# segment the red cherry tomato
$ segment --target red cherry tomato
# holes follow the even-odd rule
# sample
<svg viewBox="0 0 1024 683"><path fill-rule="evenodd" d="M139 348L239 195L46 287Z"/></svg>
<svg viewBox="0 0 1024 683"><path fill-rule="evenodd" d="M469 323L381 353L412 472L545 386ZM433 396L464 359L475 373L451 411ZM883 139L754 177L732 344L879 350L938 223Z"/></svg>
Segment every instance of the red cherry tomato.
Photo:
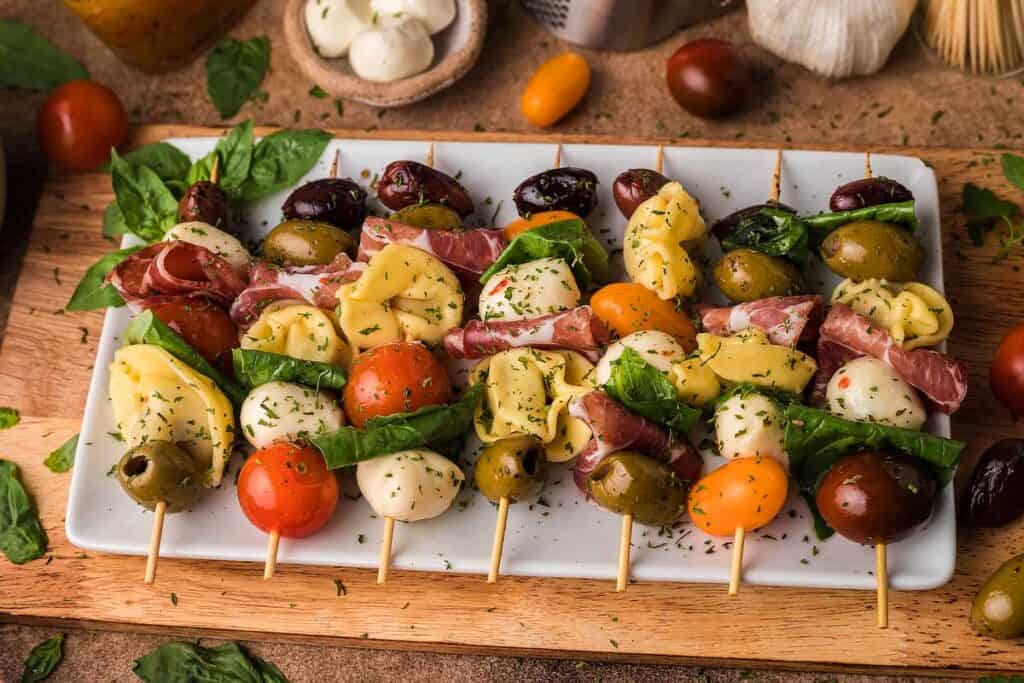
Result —
<svg viewBox="0 0 1024 683"><path fill-rule="evenodd" d="M1024 322L1010 330L1002 340L994 356L990 371L990 384L994 394L1011 412L1016 418L1024 417Z"/></svg>
<svg viewBox="0 0 1024 683"><path fill-rule="evenodd" d="M183 297L149 307L155 316L174 330L205 359L222 371L233 374L232 366L231 349L239 345L238 330L228 314L220 307L203 298L195 297Z"/></svg>
<svg viewBox="0 0 1024 683"><path fill-rule="evenodd" d="M375 348L357 357L353 363L344 392L344 409L352 424L362 429L370 418L402 412L410 412L426 406L449 403L451 396L451 384L445 369L429 350L418 342L397 342Z"/></svg>
<svg viewBox="0 0 1024 683"><path fill-rule="evenodd" d="M682 45L667 61L666 78L670 92L680 106L695 115L703 117L714 117L726 115L740 109L752 97L754 86L754 76L752 68L736 47L729 42L713 39L700 39Z"/></svg>
<svg viewBox="0 0 1024 683"><path fill-rule="evenodd" d="M127 135L127 115L121 102L115 93L107 87L93 81L81 80L67 83L55 89L44 103L38 115L37 128L40 145L48 158L62 168L74 171L87 171L95 169L110 159L110 149L123 143Z"/></svg>
<svg viewBox="0 0 1024 683"><path fill-rule="evenodd" d="M332 515L338 503L338 484L334 473L327 470L323 457L314 447L281 442L254 452L246 461L239 475L237 487L239 503L246 516L253 525L265 532L277 531L281 536L296 538L308 536L323 527Z"/></svg>

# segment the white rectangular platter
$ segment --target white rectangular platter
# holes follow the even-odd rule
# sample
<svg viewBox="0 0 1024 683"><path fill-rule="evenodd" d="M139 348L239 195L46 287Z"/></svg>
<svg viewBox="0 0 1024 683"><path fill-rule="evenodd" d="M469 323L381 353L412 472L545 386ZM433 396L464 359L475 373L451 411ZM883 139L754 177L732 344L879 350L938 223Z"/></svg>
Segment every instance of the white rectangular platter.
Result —
<svg viewBox="0 0 1024 683"><path fill-rule="evenodd" d="M626 222L611 200L611 181L625 168L654 168L659 150L653 146L525 144L437 142L433 150L435 167L459 178L476 201L477 213L470 225L504 225L516 217L511 191L525 178L553 166L558 152L562 165L588 168L599 176L600 205L587 220L592 230L617 256ZM152 516L124 495L109 471L123 453L107 393L108 367L131 315L124 308L107 311L84 416L66 519L67 538L77 547L102 552L142 555L147 552ZM621 519L582 500L565 465L552 467L540 501L510 507L502 570L504 574L614 579ZM744 580L754 585L874 589L874 550L835 536L821 543L815 539L810 514L793 486L785 509L773 523L747 537ZM397 526L392 565L399 569L487 574L496 508L468 486L447 513L432 520ZM777 150L665 147L663 174L682 183L700 202L707 222L768 197ZM237 503L233 478L241 464L235 459L220 489L207 491L193 511L167 517L161 551L163 557L264 561L266 536L247 522ZM714 582L728 581L731 539L709 538L685 522L668 531L638 525L634 528L631 576L639 580ZM306 539L280 541L279 563L377 567L383 525L362 498L344 497L327 528ZM944 584L952 576L955 559L955 520L952 488L947 486L939 497L933 518L921 531L888 549L890 585L901 590L929 589ZM782 165L781 201L806 214L825 210L836 185L864 176L863 154L787 150ZM874 174L896 178L914 193L928 257L920 279L941 291L943 285L938 195L935 174L919 158L879 155L871 157ZM427 160L430 144L411 141L332 140L320 161L301 182L326 176L336 151L340 149L340 174L367 186L389 162L400 159ZM286 190L248 207L249 238L258 239L279 222ZM213 149L213 137L169 140L195 159ZM809 286L827 295L838 279L822 267L808 276ZM949 418L934 415L927 428L933 433L949 437ZM465 452L467 481L471 481L472 443ZM721 459L706 454L706 469L721 465Z"/></svg>

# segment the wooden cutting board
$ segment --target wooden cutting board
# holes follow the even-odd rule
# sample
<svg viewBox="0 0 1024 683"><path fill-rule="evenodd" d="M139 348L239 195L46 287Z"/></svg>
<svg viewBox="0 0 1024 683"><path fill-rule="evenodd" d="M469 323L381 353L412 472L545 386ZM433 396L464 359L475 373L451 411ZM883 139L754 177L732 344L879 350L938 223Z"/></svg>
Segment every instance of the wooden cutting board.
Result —
<svg viewBox="0 0 1024 683"><path fill-rule="evenodd" d="M0 456L17 462L36 500L51 543L49 557L17 568L0 558L0 620L85 622L106 627L334 643L384 647L577 658L812 668L835 668L973 675L980 671L1024 669L1024 643L987 640L972 634L967 618L974 593L991 571L1024 547L1024 523L1000 530L960 530L957 574L945 588L926 592L892 592L889 629L875 628L875 596L871 592L745 587L737 598L728 598L724 585L637 583L620 595L608 581L502 577L496 585L487 585L483 577L445 573L394 572L386 587L375 585L375 572L339 567L281 566L273 581L263 582L258 564L163 559L154 586L141 583L145 558L81 553L64 538L64 516L70 475L53 474L42 465L45 455L79 430L103 314L65 314L62 308L86 268L113 245L101 239L101 213L112 197L106 174L52 177L44 188L0 354L0 405L18 406L24 418L18 427L0 433ZM958 319L949 350L971 365L971 392L954 421L954 436L970 443L970 460L996 439L1021 433L994 399L988 387L988 363L1003 332L1024 317L1021 311L1024 247L1006 262L991 263L996 243L979 249L968 244L957 209L963 183L974 182L1021 201L1020 193L1003 180L996 151L898 147L871 150L920 156L934 167L939 179L943 214L946 285ZM551 137L492 134L336 131L338 137L492 141L554 141ZM139 144L168 137L217 135L219 130L180 126L144 126L135 132ZM571 136L565 142L742 146L730 143ZM608 553L615 553L617 538L608 538ZM341 579L346 590L341 596L334 580Z"/></svg>

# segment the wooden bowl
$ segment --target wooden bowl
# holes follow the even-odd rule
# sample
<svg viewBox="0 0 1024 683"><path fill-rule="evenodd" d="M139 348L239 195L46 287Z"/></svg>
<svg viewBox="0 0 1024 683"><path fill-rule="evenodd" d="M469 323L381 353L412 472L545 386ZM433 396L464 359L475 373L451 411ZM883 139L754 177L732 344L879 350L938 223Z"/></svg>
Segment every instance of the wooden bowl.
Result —
<svg viewBox="0 0 1024 683"><path fill-rule="evenodd" d="M291 54L307 77L333 95L381 107L397 107L420 101L450 86L468 72L476 62L482 49L487 27L487 0L456 0L457 12L454 21L448 28L432 37L435 47L435 57L432 66L422 73L390 83L381 83L364 80L354 75L346 56L333 59L323 58L316 52L305 25L304 12L306 0L288 0L284 17L284 36Z"/></svg>

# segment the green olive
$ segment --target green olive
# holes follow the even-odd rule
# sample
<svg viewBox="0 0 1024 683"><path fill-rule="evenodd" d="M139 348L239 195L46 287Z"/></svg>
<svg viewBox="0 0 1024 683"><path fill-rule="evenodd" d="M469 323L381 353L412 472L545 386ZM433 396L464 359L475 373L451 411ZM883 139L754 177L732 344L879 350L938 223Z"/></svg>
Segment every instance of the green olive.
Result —
<svg viewBox="0 0 1024 683"><path fill-rule="evenodd" d="M427 229L461 230L463 225L459 214L449 207L434 203L418 203L403 208L393 214L389 217L397 222Z"/></svg>
<svg viewBox="0 0 1024 683"><path fill-rule="evenodd" d="M188 509L198 498L200 483L196 463L192 456L176 444L166 441L149 441L130 450L123 456L118 465L118 478L124 491L138 503L149 510L153 510L158 502L166 502L168 512L178 512Z"/></svg>
<svg viewBox="0 0 1024 683"><path fill-rule="evenodd" d="M820 248L821 257L832 271L842 276L858 280L877 278L901 282L915 279L925 257L924 249L912 233L903 228L877 221L866 220L852 222L837 229L826 237Z"/></svg>
<svg viewBox="0 0 1024 683"><path fill-rule="evenodd" d="M263 253L268 260L279 265L321 265L331 263L339 253L352 250L355 246L355 242L351 236L342 229L323 222L296 219L285 221L274 228L267 236L263 244Z"/></svg>
<svg viewBox="0 0 1024 683"><path fill-rule="evenodd" d="M783 296L801 293L804 289L804 283L800 272L795 265L784 259L749 249L742 248L727 252L714 268L714 279L722 293L734 302L747 302L773 296Z"/></svg>
<svg viewBox="0 0 1024 683"><path fill-rule="evenodd" d="M677 521L685 509L687 491L686 487L669 465L646 455L628 451L622 451L608 456L599 462L587 481L587 490L597 503L608 510L621 514L632 514L636 522L651 525L666 525Z"/></svg>
<svg viewBox="0 0 1024 683"><path fill-rule="evenodd" d="M971 615L972 624L975 630L981 634L1001 639L1009 639L1024 636L1024 554L1011 558L998 568L979 590L974 602Z"/></svg>
<svg viewBox="0 0 1024 683"><path fill-rule="evenodd" d="M523 436L505 439L486 445L476 463L475 470L475 480L477 487L490 501L497 502L504 497L513 502L538 495L543 485L546 462L541 442L537 438Z"/></svg>

